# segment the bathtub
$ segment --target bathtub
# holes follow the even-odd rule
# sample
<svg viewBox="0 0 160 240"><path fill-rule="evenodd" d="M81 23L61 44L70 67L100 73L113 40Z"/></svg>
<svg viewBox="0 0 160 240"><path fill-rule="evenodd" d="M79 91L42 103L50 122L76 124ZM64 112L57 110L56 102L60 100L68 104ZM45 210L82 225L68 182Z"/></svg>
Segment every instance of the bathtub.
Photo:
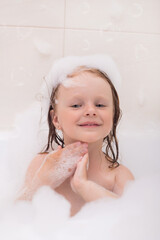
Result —
<svg viewBox="0 0 160 240"><path fill-rule="evenodd" d="M76 216L69 218L70 206L66 199L59 195L48 187L44 187L40 188L33 198L32 202L27 202L23 201L15 202L16 194L18 190L23 182L26 169L31 159L40 149L44 143L43 141L36 143L37 133L37 124L39 116L34 109L26 112L19 116L15 130L11 132L0 132L0 152L1 180L0 189L1 193L0 202L0 239L10 239L15 240L19 239L32 240L48 240L81 239L122 240L144 239L148 240L152 239L156 240L160 239L160 195L159 191L160 175L160 150L159 146L160 140L160 132L155 129L150 129L133 131L128 129L119 130L118 136L120 147L120 162L128 167L133 173L136 180L128 184L122 197L116 200L105 198L86 204ZM44 133L46 131L41 131L42 136ZM32 115L33 121L30 121Z"/></svg>

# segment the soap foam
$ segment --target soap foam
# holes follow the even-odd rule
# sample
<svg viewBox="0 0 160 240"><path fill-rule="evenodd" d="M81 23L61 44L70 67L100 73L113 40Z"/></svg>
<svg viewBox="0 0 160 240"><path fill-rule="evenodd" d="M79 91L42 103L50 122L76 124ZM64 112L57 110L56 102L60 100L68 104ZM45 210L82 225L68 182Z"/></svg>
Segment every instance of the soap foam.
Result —
<svg viewBox="0 0 160 240"><path fill-rule="evenodd" d="M15 201L17 192L23 184L26 170L32 158L40 151L46 142L47 128L45 124L39 129L39 106L35 105L18 117L16 123L16 130L12 133L12 137L8 141L8 152L0 162L0 213L0 239L7 240L17 240L21 239L26 240L62 240L66 239L71 240L75 239L110 240L128 240L143 239L148 240L152 239L156 240L160 239L160 222L159 218L160 214L160 195L159 191L160 173L160 158L159 141L160 137L157 132L149 132L147 138L145 132L141 135L130 132L121 135L122 145L121 154L124 158L123 165L130 165L130 169L134 174L136 178L135 182L130 182L126 187L122 197L118 199L103 198L85 205L78 214L71 218L69 217L70 211L70 204L65 198L46 186L40 188L35 194L31 202L23 201Z"/></svg>
<svg viewBox="0 0 160 240"><path fill-rule="evenodd" d="M85 84L84 84L79 81L77 81L74 79L67 78L67 79L63 81L62 85L66 88L77 87L85 87Z"/></svg>
<svg viewBox="0 0 160 240"><path fill-rule="evenodd" d="M75 87L75 82L73 82L69 79L68 75L72 74L76 69L82 66L84 66L90 69L91 68L97 69L106 74L110 79L118 92L120 90L121 82L121 76L119 71L114 61L109 55L101 54L93 54L95 55L83 56L67 56L56 60L53 64L48 74L44 79L44 81L41 87L39 95L43 96L42 97L42 101L41 102L43 111L46 116L46 111L48 110L50 103L50 98L52 91L52 89L57 87L58 85L62 84L66 87L72 86L74 85Z"/></svg>

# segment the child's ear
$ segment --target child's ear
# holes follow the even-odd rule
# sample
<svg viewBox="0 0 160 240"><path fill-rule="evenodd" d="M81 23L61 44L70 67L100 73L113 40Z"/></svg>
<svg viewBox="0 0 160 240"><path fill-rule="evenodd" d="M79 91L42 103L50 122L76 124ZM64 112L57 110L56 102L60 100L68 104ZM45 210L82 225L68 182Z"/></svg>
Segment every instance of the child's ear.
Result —
<svg viewBox="0 0 160 240"><path fill-rule="evenodd" d="M52 122L57 130L58 128L59 130L59 123L58 118L54 110L52 109L50 112L50 117L51 115Z"/></svg>

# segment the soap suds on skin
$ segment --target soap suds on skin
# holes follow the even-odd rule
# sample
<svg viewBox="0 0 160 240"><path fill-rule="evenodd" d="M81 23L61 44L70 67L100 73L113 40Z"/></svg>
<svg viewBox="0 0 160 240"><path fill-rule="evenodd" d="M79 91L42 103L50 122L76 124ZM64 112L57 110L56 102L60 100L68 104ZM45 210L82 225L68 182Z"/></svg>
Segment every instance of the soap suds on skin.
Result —
<svg viewBox="0 0 160 240"><path fill-rule="evenodd" d="M55 104L58 104L58 100L56 98L55 100Z"/></svg>
<svg viewBox="0 0 160 240"><path fill-rule="evenodd" d="M21 194L23 194L22 199L24 195L25 197L26 195L27 199L31 199L30 193L32 196L32 194L37 187L42 185L42 183L46 185L52 186L54 188L58 187L60 185L69 177L73 174L76 168L76 166L80 158L84 156L84 155L87 151L87 144L78 142L75 143L66 146L65 148L50 152L50 153L46 155L43 160L43 155L39 155L39 159L36 158L32 160L32 161L29 167L26 175L25 188L23 188ZM26 194L25 192L26 189Z"/></svg>
<svg viewBox="0 0 160 240"><path fill-rule="evenodd" d="M41 93L43 97L43 101L41 102L42 108L44 115L47 115L47 110L49 106L50 102L50 98L52 91L52 89L57 87L58 85L62 84L66 87L70 87L79 86L79 82L77 86L70 80L68 80L68 76L74 72L77 68L82 67L80 66L85 67L89 69L97 69L106 74L111 80L115 87L117 91L119 91L121 86L121 76L115 62L114 61L109 55L103 54L92 54L94 55L82 56L67 56L56 60L53 64L49 73L45 78L45 80L43 84L42 85L40 92Z"/></svg>
<svg viewBox="0 0 160 240"><path fill-rule="evenodd" d="M159 239L160 193L159 194L160 171L160 156L159 143L160 141L159 124L154 131L146 129L126 131L121 128L119 134L121 146L121 153L123 157L123 163L129 165L135 176L135 181L127 185L122 197L116 200L105 198L87 204L81 209L79 213L72 218L69 217L70 205L68 201L49 187L45 186L40 188L35 194L31 202L25 201L17 201L15 205L15 192L22 186L26 169L33 156L42 149L46 142L45 134L41 136L43 142L38 146L34 144L40 139L37 139L39 117L39 103L21 114L21 119L16 122L17 131L12 133L14 136L10 137L6 146L9 150L8 155L2 155L0 163L0 210L1 214L0 219L0 239L6 240L10 239L15 240L19 239L32 240L48 240L52 239L57 240L68 240L75 239L75 235L82 239L97 239L106 240L106 236L111 240L121 239L125 240L132 239L143 239L147 240L154 239ZM133 225L135 230L133 233Z"/></svg>
<svg viewBox="0 0 160 240"><path fill-rule="evenodd" d="M86 86L78 81L74 81L76 80L68 78L62 82L62 85L67 88L74 87L84 87Z"/></svg>

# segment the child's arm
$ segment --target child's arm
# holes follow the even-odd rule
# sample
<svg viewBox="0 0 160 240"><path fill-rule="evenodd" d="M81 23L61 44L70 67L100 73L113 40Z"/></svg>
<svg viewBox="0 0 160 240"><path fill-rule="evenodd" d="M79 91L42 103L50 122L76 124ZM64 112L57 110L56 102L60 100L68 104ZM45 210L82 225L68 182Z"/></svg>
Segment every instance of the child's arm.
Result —
<svg viewBox="0 0 160 240"><path fill-rule="evenodd" d="M106 197L113 198L118 198L119 196L113 192L106 189L100 185L92 181L88 180L87 181L82 183L81 186L78 186L75 192L83 198L85 202L89 202L102 198Z"/></svg>
<svg viewBox="0 0 160 240"><path fill-rule="evenodd" d="M88 154L85 154L85 155L81 161L77 164L77 168L75 173L71 180L71 186L74 192L81 196L86 202L94 201L94 200L105 197L118 198L122 193L125 185L128 180L134 180L133 176L128 169L123 166L121 167L120 165L120 169L117 173L116 181L115 186L113 192L108 190L96 183L87 179L87 174L86 167L88 160Z"/></svg>
<svg viewBox="0 0 160 240"><path fill-rule="evenodd" d="M62 149L58 149L57 151L49 153L50 154L40 154L35 157L30 164L26 174L25 182L23 187L18 198L20 200L31 200L34 194L38 188L44 185L47 185L53 187L51 188L55 188L57 187L69 177L72 175L75 170L78 161L88 150L88 146L87 145L83 143L78 142L66 146L66 147Z"/></svg>

